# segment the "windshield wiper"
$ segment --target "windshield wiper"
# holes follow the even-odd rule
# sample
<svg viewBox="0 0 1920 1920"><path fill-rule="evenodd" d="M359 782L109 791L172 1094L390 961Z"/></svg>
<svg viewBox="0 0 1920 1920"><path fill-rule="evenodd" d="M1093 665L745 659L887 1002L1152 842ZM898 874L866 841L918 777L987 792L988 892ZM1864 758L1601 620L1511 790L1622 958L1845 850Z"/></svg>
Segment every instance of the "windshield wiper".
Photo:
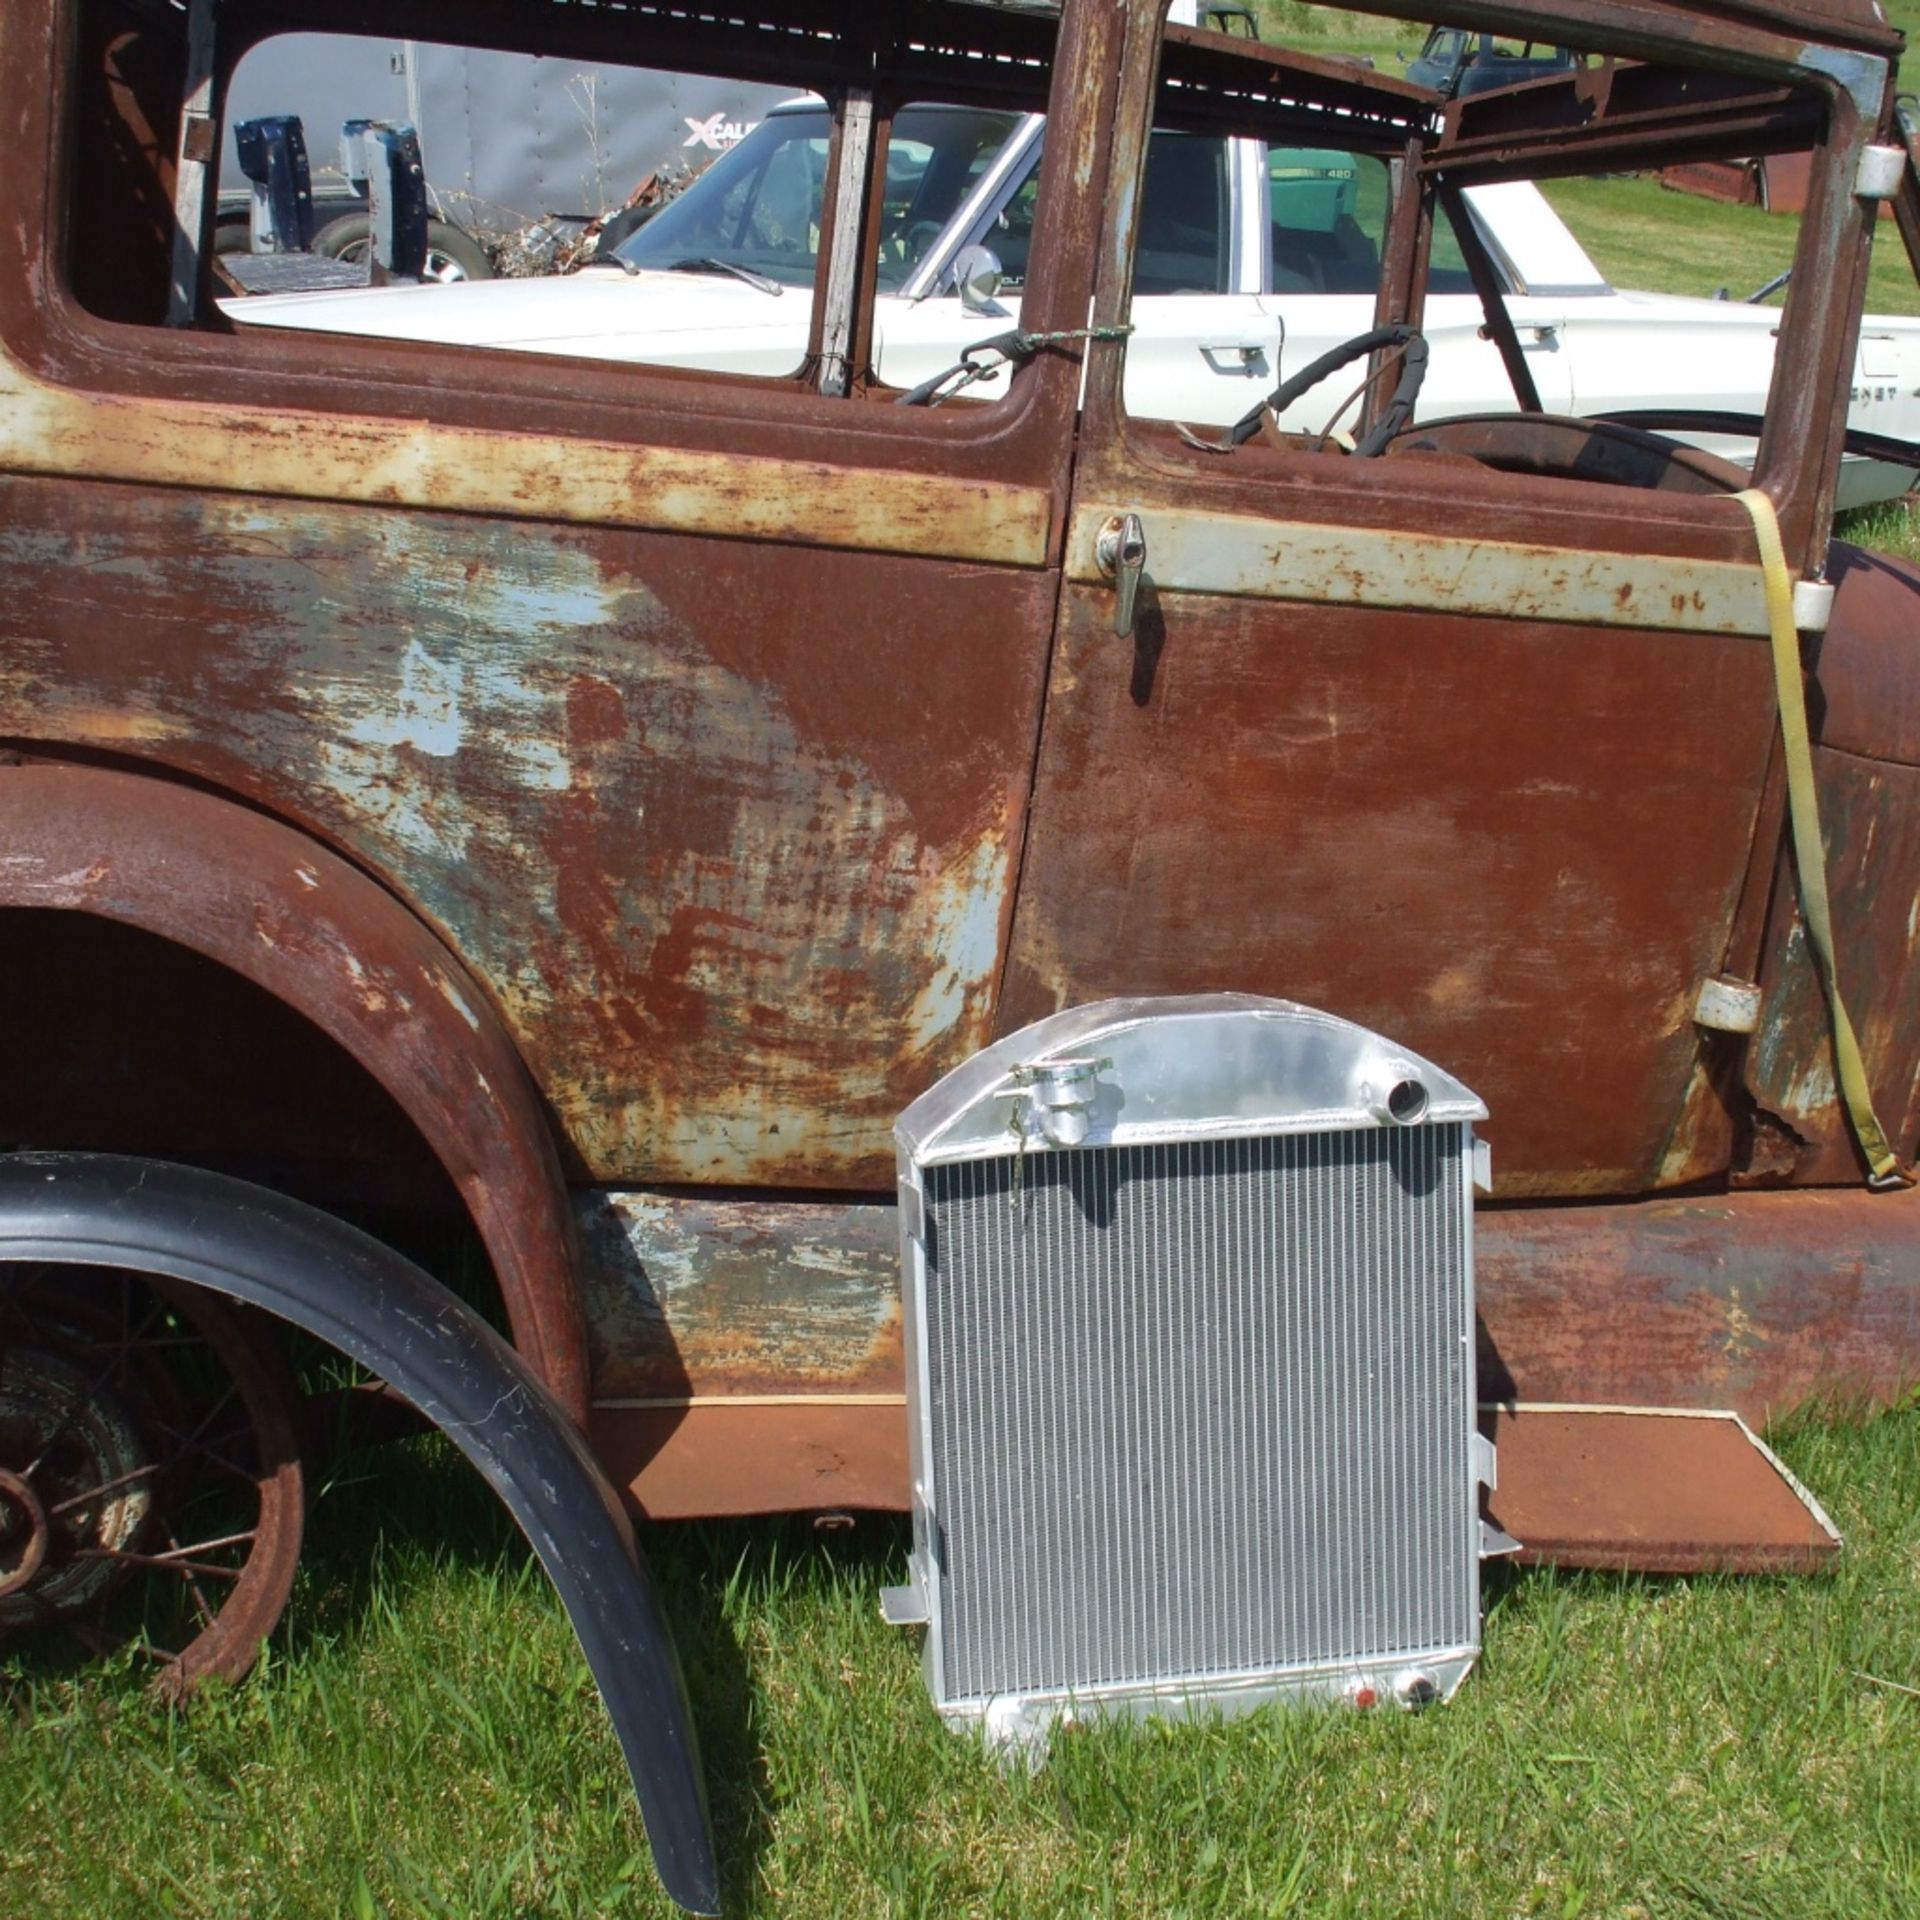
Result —
<svg viewBox="0 0 1920 1920"><path fill-rule="evenodd" d="M785 292L782 284L767 276L733 262L712 256L700 256L677 260L668 266L667 271L722 273L732 275L761 291L779 297Z"/></svg>

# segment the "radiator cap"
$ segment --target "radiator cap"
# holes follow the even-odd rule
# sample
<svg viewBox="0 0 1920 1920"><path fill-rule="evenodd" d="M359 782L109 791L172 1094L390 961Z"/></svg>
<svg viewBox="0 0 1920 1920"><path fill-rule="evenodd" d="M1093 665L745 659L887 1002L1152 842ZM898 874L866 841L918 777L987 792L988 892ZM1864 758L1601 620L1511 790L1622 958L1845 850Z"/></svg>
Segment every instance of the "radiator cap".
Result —
<svg viewBox="0 0 1920 1920"><path fill-rule="evenodd" d="M995 1043L955 1069L909 1106L895 1127L895 1142L912 1161L929 1164L1002 1156L1016 1138L1023 1152L1164 1142L1185 1137L1215 1139L1485 1120L1488 1111L1478 1097L1446 1071L1355 1023L1281 999L1239 993L1111 1000L1062 1011Z"/></svg>

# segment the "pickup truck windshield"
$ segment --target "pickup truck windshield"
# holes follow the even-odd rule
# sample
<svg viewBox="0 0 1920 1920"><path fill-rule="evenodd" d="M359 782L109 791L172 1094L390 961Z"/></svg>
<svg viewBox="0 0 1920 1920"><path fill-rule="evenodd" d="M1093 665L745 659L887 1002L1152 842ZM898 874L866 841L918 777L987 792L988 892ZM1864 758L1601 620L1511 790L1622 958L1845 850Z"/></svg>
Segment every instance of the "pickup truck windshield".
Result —
<svg viewBox="0 0 1920 1920"><path fill-rule="evenodd" d="M825 105L773 114L718 160L681 195L616 249L618 257L639 268L669 269L690 260L717 261L793 285L811 285L816 272L831 125ZM907 108L895 116L889 146L877 274L879 291L896 291L914 270L1020 121L1015 113L929 105Z"/></svg>

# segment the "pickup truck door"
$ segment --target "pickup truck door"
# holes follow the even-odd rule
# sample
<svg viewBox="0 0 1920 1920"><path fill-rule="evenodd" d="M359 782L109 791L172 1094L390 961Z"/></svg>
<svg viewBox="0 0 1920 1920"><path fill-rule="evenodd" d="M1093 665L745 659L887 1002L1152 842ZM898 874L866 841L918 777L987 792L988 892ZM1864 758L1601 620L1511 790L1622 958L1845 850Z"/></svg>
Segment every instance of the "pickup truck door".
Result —
<svg viewBox="0 0 1920 1920"><path fill-rule="evenodd" d="M1091 347L1043 731L998 1031L1095 997L1234 989L1287 996L1366 1023L1455 1071L1487 1100L1501 1193L1636 1193L1726 1164L1692 1013L1700 983L1721 966L1752 840L1774 717L1763 605L1743 513L1731 502L1494 471L1460 455L1365 458L1248 445L1223 458L1126 412L1125 343ZM1127 631L1101 537L1135 514L1146 559ZM1131 236L1114 210L1102 242L1097 317L1120 315Z"/></svg>
<svg viewBox="0 0 1920 1920"><path fill-rule="evenodd" d="M1238 173L1246 143L1182 133L1155 133L1150 144L1142 214L1142 250L1127 371L1129 404L1139 416L1219 427L1238 419L1278 378L1282 321L1260 291L1257 257L1249 251L1244 223L1248 203ZM876 368L886 384L910 388L954 365L967 346L1018 326L1041 153L1037 138L1025 166L997 202L978 211L970 228L949 238L946 271L926 297L883 298L876 303ZM993 312L968 311L952 288L951 259L965 243L991 247L1005 275ZM977 400L997 397L1006 391L1006 369L967 390Z"/></svg>
<svg viewBox="0 0 1920 1920"><path fill-rule="evenodd" d="M1250 205L1248 222L1265 235L1265 299L1282 327L1282 376L1372 327L1386 214L1384 164L1366 153L1246 141L1253 165L1236 169L1236 180ZM1516 399L1497 348L1484 334L1484 316L1450 231L1438 222L1423 327L1432 354L1416 417L1430 420L1456 414L1515 409ZM1553 215L1528 187L1516 198L1503 188L1471 196L1476 222L1508 284L1508 307L1546 412L1572 412L1574 388L1564 335L1565 301L1552 290L1524 291L1501 239L1501 217L1516 213ZM1320 431L1358 383L1355 375L1301 397L1283 421L1291 431Z"/></svg>
<svg viewBox="0 0 1920 1920"><path fill-rule="evenodd" d="M1364 154L1157 130L1149 143L1126 375L1128 406L1135 416L1220 428L1235 421L1283 376L1371 326L1384 217L1384 167ZM885 384L909 389L953 366L968 346L1018 327L1041 152L1039 129L1017 135L1026 147L994 194L946 238L941 265L909 291L877 301L875 362ZM1563 229L1533 188L1484 189L1470 197L1483 236L1508 282L1508 306L1546 411L1570 414L1576 399L1566 328L1567 300L1556 286L1533 292L1513 266L1523 238L1530 258ZM1433 355L1419 413L1422 418L1514 408L1514 394L1451 236L1441 229L1424 323ZM987 245L1001 262L1004 281L991 311L968 310L953 287L952 261L966 245ZM1320 430L1355 383L1309 394L1288 413L1287 426ZM1007 369L966 390L977 401L1005 394ZM1605 287L1580 256L1596 291Z"/></svg>
<svg viewBox="0 0 1920 1920"><path fill-rule="evenodd" d="M1422 324L1432 354L1416 417L1427 421L1457 414L1515 410L1516 398L1494 343L1486 336L1480 302L1469 292L1430 292ZM1554 297L1509 291L1505 302L1545 413L1565 415L1577 412L1572 345L1567 328L1567 301Z"/></svg>

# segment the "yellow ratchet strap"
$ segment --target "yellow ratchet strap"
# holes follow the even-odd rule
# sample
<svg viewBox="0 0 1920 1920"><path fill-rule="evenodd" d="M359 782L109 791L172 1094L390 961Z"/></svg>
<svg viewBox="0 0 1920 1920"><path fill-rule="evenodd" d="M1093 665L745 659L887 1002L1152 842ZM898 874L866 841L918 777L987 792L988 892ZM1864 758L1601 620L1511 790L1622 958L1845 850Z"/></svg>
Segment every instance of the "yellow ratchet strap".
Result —
<svg viewBox="0 0 1920 1920"><path fill-rule="evenodd" d="M1736 495L1752 520L1761 560L1770 630L1800 904L1817 973L1828 1004L1840 1091L1854 1134L1871 1170L1870 1184L1880 1187L1908 1184L1876 1116L1861 1054L1842 998L1836 970L1824 850L1811 753L1799 640L1793 613L1793 587L1772 502L1762 490L1750 488Z"/></svg>

